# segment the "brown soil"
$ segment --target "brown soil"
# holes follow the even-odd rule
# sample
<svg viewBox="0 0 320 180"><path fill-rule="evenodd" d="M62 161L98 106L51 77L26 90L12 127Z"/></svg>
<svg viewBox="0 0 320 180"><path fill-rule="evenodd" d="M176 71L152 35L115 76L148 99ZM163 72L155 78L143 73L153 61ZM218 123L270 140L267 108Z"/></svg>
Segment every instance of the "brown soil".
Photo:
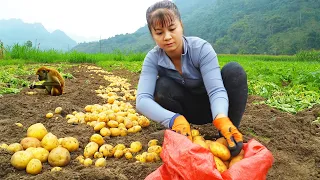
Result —
<svg viewBox="0 0 320 180"><path fill-rule="evenodd" d="M46 95L43 90L38 90L36 95L26 95L25 92L30 91L28 88L23 89L19 94L0 97L0 143L9 143L19 142L22 138L26 136L26 130L32 124L40 122L44 124L47 129L58 137L74 136L80 141L80 150L71 153L72 161L60 172L50 172L51 167L46 163L43 164L43 170L41 174L35 176L27 174L24 170L18 170L11 166L10 162L11 154L4 149L0 149L0 179L73 179L143 179L150 173L157 169L163 163L137 163L133 160L107 158L107 166L104 168L98 168L94 166L86 167L78 163L75 159L78 155L82 154L84 146L88 143L90 137L94 132L92 127L83 124L77 125L68 124L63 116L74 111L82 111L86 105L93 104L105 104L104 100L96 95L94 90L98 89L100 85L107 86L109 83L100 76L96 76L94 72L89 72L86 66L76 66L66 70L66 72L73 74L75 78L66 80L66 85L65 94L57 97ZM310 124L320 111L319 105L294 115L282 112L265 105L254 105L253 102L261 100L261 97L249 96L246 111L241 124L240 130L244 135L245 141L254 138L263 144L272 152L275 159L274 163L268 174L267 178L283 180L287 179L294 180L306 179L311 180L316 179L320 179L320 126ZM163 126L152 122L150 126L142 130L142 132L122 137L105 138L106 142L115 145L123 142L127 147L132 142L138 140L142 142L144 152L147 148L147 142L151 139L155 138L162 142L163 134ZM139 74L129 72L125 70L116 70L112 74L128 79L132 87L136 87L139 78ZM210 123L205 125L191 125L199 130L207 138L215 137L216 132ZM45 114L52 111L60 105L64 110L62 115L56 115L51 119L46 119ZM22 128L15 125L17 121L24 125ZM133 100L130 104L134 105ZM34 79L37 77L28 77Z"/></svg>

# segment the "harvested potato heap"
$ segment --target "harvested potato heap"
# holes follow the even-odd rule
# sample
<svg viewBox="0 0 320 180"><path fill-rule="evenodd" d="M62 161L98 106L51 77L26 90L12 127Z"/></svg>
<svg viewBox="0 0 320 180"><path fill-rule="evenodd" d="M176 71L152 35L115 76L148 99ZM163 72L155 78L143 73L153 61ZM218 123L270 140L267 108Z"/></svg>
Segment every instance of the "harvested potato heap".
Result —
<svg viewBox="0 0 320 180"><path fill-rule="evenodd" d="M136 154L136 155L135 158L138 162L155 162L160 160L160 155L162 147L158 145L158 139L153 139L148 142L148 148L147 152L142 152L141 154L137 154L141 151L143 147L141 142L137 141L132 142L128 148L123 144L118 144L114 146L110 144L105 144L105 143L101 135L95 134L90 137L90 142L85 146L83 155L78 156L77 159L79 162L85 166L89 166L93 164L95 158L95 166L100 167L105 167L107 164L107 158L111 158L113 157L118 159L124 157L129 160L133 158L133 154Z"/></svg>
<svg viewBox="0 0 320 180"><path fill-rule="evenodd" d="M23 138L20 143L13 143L8 146L4 144L0 147L6 149L13 154L11 158L11 164L16 168L21 170L26 168L26 172L30 174L39 174L42 170L42 164L47 162L53 167L50 171L57 171L61 170L61 167L66 166L70 161L70 152L76 151L79 147L79 143L77 139L73 137L67 137L58 139L55 135L48 131L42 123L37 123L30 126L27 131L27 137Z"/></svg>
<svg viewBox="0 0 320 180"><path fill-rule="evenodd" d="M242 149L238 156L232 157L231 158L231 154L228 148L227 140L223 137L219 138L218 139L214 141L210 140L205 140L200 134L198 130L194 129L191 130L191 131L193 142L194 143L199 145L209 150L210 150L213 155L216 166L219 172L221 173L225 171L229 168L235 163L243 159L244 155L244 151Z"/></svg>

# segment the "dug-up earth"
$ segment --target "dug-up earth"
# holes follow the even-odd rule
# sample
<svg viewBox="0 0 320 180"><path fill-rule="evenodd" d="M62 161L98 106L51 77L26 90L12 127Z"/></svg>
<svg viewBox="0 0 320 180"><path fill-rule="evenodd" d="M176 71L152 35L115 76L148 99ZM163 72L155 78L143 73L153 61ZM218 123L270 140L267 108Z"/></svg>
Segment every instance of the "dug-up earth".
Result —
<svg viewBox="0 0 320 180"><path fill-rule="evenodd" d="M128 160L123 157L119 159L113 158L108 158L106 168L100 168L93 166L86 167L79 163L75 158L83 153L84 146L89 142L89 138L94 132L93 128L84 124L75 125L67 123L65 116L73 111L84 112L85 105L102 104L106 104L105 100L97 95L95 91L101 86L107 86L111 83L100 76L92 69L88 69L88 65L78 65L67 69L63 73L70 73L75 77L72 79L67 79L65 92L62 96L54 97L45 94L43 90L39 90L37 94L31 96L25 93L31 89L25 88L18 94L3 95L0 99L0 143L4 143L9 144L18 142L26 136L27 128L31 125L39 122L44 124L47 129L59 138L69 136L75 137L79 140L80 146L79 150L71 153L71 162L59 172L50 172L51 167L48 163L44 163L42 172L37 175L29 175L23 170L17 170L10 163L11 154L4 149L0 149L0 179L16 180L17 179L55 179L59 180L66 179L117 179L121 180L132 179L138 180L143 179L149 174L158 168L162 164L161 160L155 163L139 163L132 159ZM320 110L320 104L314 107L294 115L279 111L266 105L257 105L252 102L263 100L261 97L249 96L245 114L241 123L240 130L244 135L245 142L253 138L257 140L267 147L272 153L274 157L274 162L272 168L268 171L267 179L274 180L313 180L320 179L320 126L312 124ZM122 143L128 146L134 141L140 141L143 145L143 151L147 151L147 144L150 139L158 139L161 144L163 141L163 129L165 128L157 123L152 122L150 126L137 133L121 137L104 137L106 142L114 145ZM139 78L139 74L130 72L126 70L113 70L113 75L128 79L128 82L135 88ZM216 132L210 123L205 125L191 125L207 138L216 136ZM60 115L55 114L53 118L49 119L45 118L45 114L49 112L53 112L55 108L61 106L64 112ZM36 80L36 76L31 76L27 78L31 81ZM22 123L24 127L18 127L15 123ZM104 71L97 73L105 76ZM134 107L135 101L129 101Z"/></svg>

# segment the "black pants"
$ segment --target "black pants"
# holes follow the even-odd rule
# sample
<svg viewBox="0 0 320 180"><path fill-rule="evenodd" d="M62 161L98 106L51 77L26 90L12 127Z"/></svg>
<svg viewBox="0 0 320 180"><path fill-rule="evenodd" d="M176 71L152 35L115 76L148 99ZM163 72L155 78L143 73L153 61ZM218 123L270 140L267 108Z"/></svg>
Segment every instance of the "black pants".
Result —
<svg viewBox="0 0 320 180"><path fill-rule="evenodd" d="M202 124L211 123L213 119L210 107L209 97L208 97L207 93L201 94L200 95L191 93L188 89L171 79L167 77L160 77L157 81L155 91L155 101L159 104L166 109L171 111L185 116L189 123L201 125ZM229 101L229 109L228 116L236 127L239 127L246 106L248 94L247 77L245 72L241 65L235 62L230 62L223 67L221 71L222 79L228 95Z"/></svg>

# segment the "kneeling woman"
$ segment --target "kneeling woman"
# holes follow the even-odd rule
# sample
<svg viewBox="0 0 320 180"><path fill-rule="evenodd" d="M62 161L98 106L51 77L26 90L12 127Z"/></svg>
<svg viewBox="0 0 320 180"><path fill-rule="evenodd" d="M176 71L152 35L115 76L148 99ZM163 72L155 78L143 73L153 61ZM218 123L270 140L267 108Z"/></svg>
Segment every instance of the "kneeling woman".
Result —
<svg viewBox="0 0 320 180"><path fill-rule="evenodd" d="M238 130L239 125L246 106L248 90L246 74L242 67L236 62L232 62L225 65L221 71L216 54L209 42L197 37L185 37L183 34L183 27L179 11L174 3L170 1L161 1L149 7L146 14L147 21L150 32L157 46L148 52L144 60L138 86L136 105L138 111L150 119L158 122L162 124L166 127L186 136L191 140L190 123L197 124L213 123L213 126L218 129L219 133L226 138L231 152L233 156L238 154L242 148L243 142L242 135Z"/></svg>

